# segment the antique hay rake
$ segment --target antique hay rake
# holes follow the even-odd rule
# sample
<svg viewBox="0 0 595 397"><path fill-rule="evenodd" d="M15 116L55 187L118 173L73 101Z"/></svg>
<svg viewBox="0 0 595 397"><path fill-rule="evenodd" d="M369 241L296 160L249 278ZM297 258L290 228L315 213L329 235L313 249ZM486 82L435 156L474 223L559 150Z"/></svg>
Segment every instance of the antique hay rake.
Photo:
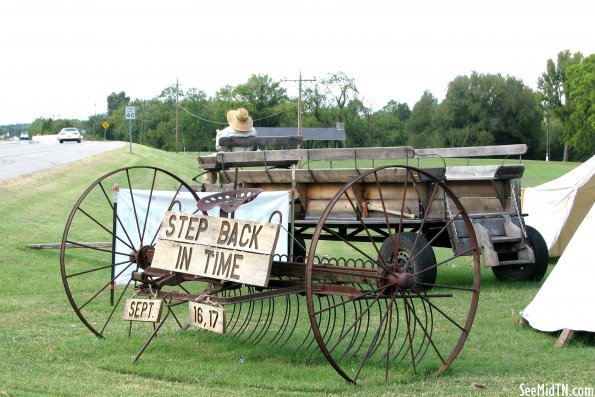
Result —
<svg viewBox="0 0 595 397"><path fill-rule="evenodd" d="M241 219L236 215L243 206L257 206L261 196L283 184L247 182L236 170L235 182L243 187L225 186L220 180L199 185L198 190L211 191L203 194L170 172L154 167L131 167L118 169L98 179L79 197L67 221L60 252L61 273L68 299L83 324L99 337L125 335L134 320L153 324L150 335L134 360L138 359L168 318L174 318L180 328L196 327L281 349L311 349L317 347L335 370L348 382L357 382L369 374L381 374L386 379L402 368L413 373L444 372L459 354L469 334L478 304L480 277L480 250L471 217L446 182L443 169L421 169L405 165L392 165L350 172L347 182L344 173L326 170L304 171L319 178L305 188L291 183L288 195L291 207L285 227L278 213L264 213L264 222ZM289 235L285 253L275 253L279 235ZM124 199L129 203L124 214L117 208ZM187 311L187 319L181 320L181 307ZM271 169L256 171L271 177ZM296 179L296 169L286 169Z"/></svg>

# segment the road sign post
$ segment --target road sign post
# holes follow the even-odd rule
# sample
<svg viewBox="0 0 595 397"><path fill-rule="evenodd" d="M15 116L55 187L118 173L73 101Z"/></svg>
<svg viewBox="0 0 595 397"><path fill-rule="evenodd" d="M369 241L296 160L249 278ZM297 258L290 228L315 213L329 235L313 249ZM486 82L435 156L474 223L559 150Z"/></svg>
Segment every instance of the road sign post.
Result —
<svg viewBox="0 0 595 397"><path fill-rule="evenodd" d="M129 131L130 153L132 153L132 138L131 125L131 121L135 119L135 107L133 106L128 106L126 107L125 108L125 117L128 121Z"/></svg>
<svg viewBox="0 0 595 397"><path fill-rule="evenodd" d="M106 132L110 125L109 123L105 121L105 122L102 123L102 127L104 128L104 141L106 138Z"/></svg>

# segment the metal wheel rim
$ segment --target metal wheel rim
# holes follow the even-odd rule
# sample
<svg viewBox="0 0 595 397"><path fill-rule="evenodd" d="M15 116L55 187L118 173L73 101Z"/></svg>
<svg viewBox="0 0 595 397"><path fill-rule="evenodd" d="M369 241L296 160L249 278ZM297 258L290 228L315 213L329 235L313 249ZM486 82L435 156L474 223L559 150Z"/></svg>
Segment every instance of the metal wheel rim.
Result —
<svg viewBox="0 0 595 397"><path fill-rule="evenodd" d="M306 267L306 302L312 330L319 347L323 354L334 369L346 380L354 383L358 380L359 372L355 375L349 374L346 369L342 368L335 356L330 350L321 331L314 300L313 270L317 247L324 226L329 215L339 198L356 183L371 175L375 175L379 171L387 168L398 167L405 169L408 173L413 172L428 178L450 198L460 212L457 216L462 218L466 228L471 231L474 229L466 212L457 198L445 184L427 172L413 167L405 166L386 166L376 168L358 176L346 184L333 198L324 211L319 221L312 239ZM473 286L468 292L470 296L469 308L463 323L459 324L462 330L451 352L445 358L440 357L441 364L436 372L441 373L449 367L461 350L468 336L476 312L479 295L480 271L479 250L474 233L470 233L471 247L471 255L473 259ZM389 336L389 350L385 355L389 357L392 344ZM386 372L385 378L388 379L389 366L387 358ZM429 321L433 321L431 312ZM421 299L424 305L424 311L426 302ZM409 347L413 352L413 346ZM362 365L367 359L363 359Z"/></svg>

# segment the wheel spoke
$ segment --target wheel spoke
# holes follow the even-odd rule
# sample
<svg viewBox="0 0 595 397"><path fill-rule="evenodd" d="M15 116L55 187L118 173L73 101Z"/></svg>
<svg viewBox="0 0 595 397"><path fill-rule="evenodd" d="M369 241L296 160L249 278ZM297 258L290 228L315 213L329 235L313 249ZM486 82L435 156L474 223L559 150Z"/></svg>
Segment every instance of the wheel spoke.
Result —
<svg viewBox="0 0 595 397"><path fill-rule="evenodd" d="M464 333L466 334L468 332L466 328L458 323L442 310L433 303L427 298L422 296L422 299L427 302L430 306L441 314L446 319L458 328Z"/></svg>
<svg viewBox="0 0 595 397"><path fill-rule="evenodd" d="M121 242L132 250L134 250L134 247L126 242L118 236L114 234L114 232L106 227L102 224L95 218L86 211L81 207L79 207L78 210L88 217L91 220L101 228L104 230L114 239L114 238Z"/></svg>
<svg viewBox="0 0 595 397"><path fill-rule="evenodd" d="M183 184L179 184L174 194L167 207L167 208L171 208L182 187L183 187ZM149 244L149 245L153 246L155 245L155 241L159 233L160 228L158 227L157 227L151 240Z"/></svg>
<svg viewBox="0 0 595 397"><path fill-rule="evenodd" d="M114 253L118 255L128 256L130 254L112 250L104 249L100 247L93 246L86 244L73 241L69 240L66 240L66 243L70 244L76 247L82 248L86 248L97 251L109 253Z"/></svg>
<svg viewBox="0 0 595 397"><path fill-rule="evenodd" d="M65 277L69 278L79 276L95 272L97 271L106 269L111 268L115 266L121 265L125 263L128 263L130 261L123 261L113 264L114 265L111 264L94 268L92 269L79 272L70 274Z"/></svg>
<svg viewBox="0 0 595 397"><path fill-rule="evenodd" d="M107 202L111 209L112 213L115 213L117 222L121 228L122 231L125 235L128 240L129 244L125 244L131 246L135 247L134 246L134 244L127 230L116 211L114 206L107 193L101 181L98 184Z"/></svg>
<svg viewBox="0 0 595 397"><path fill-rule="evenodd" d="M435 269L441 266L449 263L461 257L466 256L474 252L476 252L476 249L472 247L465 251L457 254L431 266L423 269L417 272L414 272L413 275L416 276L424 273L425 272Z"/></svg>
<svg viewBox="0 0 595 397"><path fill-rule="evenodd" d="M122 291L119 295L117 300L112 309L103 326L100 331L100 333L102 336L115 311L119 306L119 304L121 300L126 292L132 281L131 279L130 279Z"/></svg>
<svg viewBox="0 0 595 397"><path fill-rule="evenodd" d="M128 183L129 192L131 200L134 216L134 218L136 225L139 238L142 236L140 229L139 220L133 193L134 189L130 179L130 174L129 169L126 169L126 176ZM140 244L142 244L142 240L140 240Z"/></svg>
<svg viewBox="0 0 595 397"><path fill-rule="evenodd" d="M114 283L114 281L128 269L132 264L132 262L131 262L115 276L108 281L108 282L104 284L102 288L98 289L97 292L82 305L77 307L79 311L81 310L88 304L92 301L102 292L107 288Z"/></svg>
<svg viewBox="0 0 595 397"><path fill-rule="evenodd" d="M141 245L144 240L145 233L147 228L148 218L150 211L155 184L157 172L157 170L154 170L152 179L151 184L145 216L142 233L140 239L141 243Z"/></svg>

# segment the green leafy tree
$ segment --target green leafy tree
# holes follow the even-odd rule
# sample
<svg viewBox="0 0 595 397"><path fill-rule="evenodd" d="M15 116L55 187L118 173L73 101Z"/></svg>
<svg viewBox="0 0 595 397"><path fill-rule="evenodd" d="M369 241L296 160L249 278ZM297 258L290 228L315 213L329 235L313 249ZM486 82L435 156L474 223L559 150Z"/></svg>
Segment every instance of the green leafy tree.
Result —
<svg viewBox="0 0 595 397"><path fill-rule="evenodd" d="M357 147L366 146L380 146L379 141L378 130L374 128L374 125L371 121L371 109L365 106L363 102L357 98L353 98L341 112L338 108L333 109L336 118L334 120L341 120L345 123L346 139L347 146ZM336 121L333 125L329 125L329 127L336 127Z"/></svg>
<svg viewBox="0 0 595 397"><path fill-rule="evenodd" d="M334 116L331 116L331 105L328 97L324 94L324 90L320 83L315 83L313 87L308 87L303 91L302 108L305 112L305 113L302 119L304 126L315 127L324 127L332 125Z"/></svg>
<svg viewBox="0 0 595 397"><path fill-rule="evenodd" d="M405 131L407 139L407 143L412 146L418 148L430 147L433 140L434 127L433 129L433 120L438 109L438 101L432 94L430 91L426 90L418 102L414 105L409 118L405 124Z"/></svg>
<svg viewBox="0 0 595 397"><path fill-rule="evenodd" d="M398 117L401 121L405 122L409 119L411 115L411 111L407 103L401 103L394 100L390 100L382 109L383 111L388 112Z"/></svg>
<svg viewBox="0 0 595 397"><path fill-rule="evenodd" d="M304 126L317 127L334 127L338 121L345 121L347 133L353 132L354 125L349 125L348 120L354 121L352 117L346 113L351 112L357 114L368 114L364 109L363 102L355 103L358 98L358 91L353 78L349 77L342 72L336 73L329 73L327 77L316 82L303 90L303 108L306 113L302 119L307 121L303 123ZM365 141L365 138L358 138L354 141ZM350 102L354 102L351 106Z"/></svg>
<svg viewBox="0 0 595 397"><path fill-rule="evenodd" d="M580 64L584 56L579 52L571 54L569 50L559 52L555 63L552 59L548 59L546 66L546 70L538 80L538 87L540 91L539 99L548 120L553 117L557 118L562 122L563 130L563 140L565 144L563 161L569 161L569 157L572 140L573 131L569 126L570 111L567 105L568 83L566 72L567 68L571 65Z"/></svg>
<svg viewBox="0 0 595 397"><path fill-rule="evenodd" d="M573 133L570 139L571 145L575 148L579 155L581 160L586 160L595 154L595 53L583 59L584 60L579 64L570 65L566 70L568 95L568 103L567 101L569 126Z"/></svg>
<svg viewBox="0 0 595 397"><path fill-rule="evenodd" d="M260 126L279 126L285 112L291 110L287 105L288 100L286 89L280 86L280 82L273 81L268 75L252 75L246 83L233 87L228 85L219 90L216 94L214 100L214 110L221 115L216 118L226 123L225 116L228 110L243 107L247 109L255 121L255 125Z"/></svg>
<svg viewBox="0 0 595 397"><path fill-rule="evenodd" d="M215 149L214 144L215 130L218 126L214 125L211 120L212 116L212 103L204 92L196 89L190 89L181 104L180 117L181 143L187 150L196 151L211 151Z"/></svg>
<svg viewBox="0 0 595 397"><path fill-rule="evenodd" d="M278 126L280 118L281 105L288 100L286 89L280 86L280 82L275 82L267 75L252 75L249 79L247 83L238 85L234 90L235 98L244 103L250 104L248 110L253 118L260 121L257 125L266 126Z"/></svg>
<svg viewBox="0 0 595 397"><path fill-rule="evenodd" d="M407 104L401 104L392 100L380 110L373 113L370 117L371 129L373 135L372 139L371 146L402 146L406 144L405 126L405 122L409 117L411 113Z"/></svg>
<svg viewBox="0 0 595 397"><path fill-rule="evenodd" d="M459 76L449 84L445 99L440 105L441 110L440 117L435 118L433 126L435 130L443 132L445 146L474 146L478 145L527 143L533 153L541 147L542 136L541 129L541 113L538 107L535 93L520 81L513 77L503 77L499 74L493 75L489 74L483 75L473 72L471 76Z"/></svg>
<svg viewBox="0 0 595 397"><path fill-rule="evenodd" d="M125 92L121 90L121 92L117 94L114 92L110 94L107 98L107 104L108 116L110 116L115 112L120 109L121 106L130 102L130 98L126 96Z"/></svg>

